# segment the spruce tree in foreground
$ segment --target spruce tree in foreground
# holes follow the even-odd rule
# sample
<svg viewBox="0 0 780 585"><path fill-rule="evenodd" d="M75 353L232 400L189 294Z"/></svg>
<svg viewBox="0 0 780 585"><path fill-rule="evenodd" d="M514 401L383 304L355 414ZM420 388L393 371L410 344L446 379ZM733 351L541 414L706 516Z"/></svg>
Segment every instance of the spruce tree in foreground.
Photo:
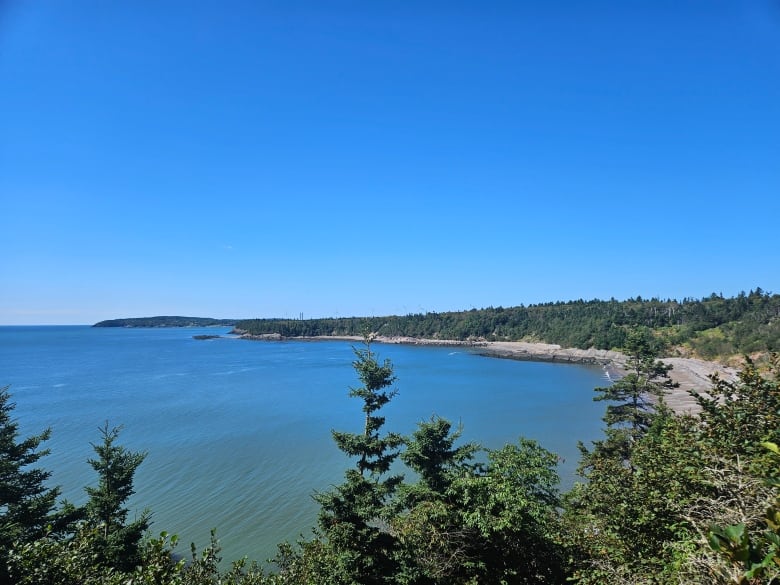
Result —
<svg viewBox="0 0 780 585"><path fill-rule="evenodd" d="M474 457L480 449L474 442L455 447L461 429L453 431L450 421L435 417L420 424L408 441L402 459L418 476L418 483L401 486L398 501L400 510L393 519L393 528L399 542L400 582L405 584L426 585L445 583L452 585L471 585L475 583L558 584L563 582L563 560L559 546L554 542L559 506L557 465L558 457L531 440L520 438L518 444L506 444L503 448L483 450L488 459L478 464Z"/></svg>
<svg viewBox="0 0 780 585"><path fill-rule="evenodd" d="M598 395L593 400L613 402L608 405L603 419L607 426L605 440L596 442L594 452L589 454L581 447L583 454L583 468L589 467L595 459L607 458L621 464L630 464L630 457L632 449L639 439L646 434L652 423L655 415L655 407L669 390L679 385L668 376L672 367L658 360L651 333L647 328L639 328L629 332L624 351L627 355L627 374L610 386L594 388Z"/></svg>
<svg viewBox="0 0 780 585"><path fill-rule="evenodd" d="M98 486L84 488L90 497L85 507L86 518L88 525L97 529L96 547L101 561L105 566L123 570L132 569L139 561L139 543L150 522L149 514L145 511L136 520L126 523L129 511L126 507L126 502L134 492L133 482L135 471L145 459L147 453L130 451L115 443L122 428L109 429L107 422L100 430L102 443L92 445L98 458L87 460L98 475Z"/></svg>
<svg viewBox="0 0 780 585"><path fill-rule="evenodd" d="M406 450L400 457L406 465L419 476L418 482L402 489L402 500L405 507L410 507L419 501L444 497L456 478L474 474L481 466L473 461L477 453L482 448L474 442L455 447L455 443L461 438L462 427L453 429L451 421L433 415L429 421L421 421L411 437L406 441Z"/></svg>
<svg viewBox="0 0 780 585"><path fill-rule="evenodd" d="M594 389L599 394L593 400L609 402L603 419L606 424L604 440L594 441L592 451L579 443L582 458L577 472L587 483L575 485L567 497L566 523L570 525L573 563L576 581L586 584L605 582L610 579L616 583L625 582L617 572L638 562L645 563L643 571L659 571L662 564L658 556L648 555L647 551L666 542L672 529L668 518L678 521L676 502L687 496L672 491L676 486L665 474L660 481L656 474L676 468L672 461L663 462L664 451L683 452L684 447L674 415L663 402L664 394L676 385L669 377L671 367L658 360L652 332L646 328L635 328L628 333L624 352L627 356L627 374L610 386ZM652 502L653 513L645 513Z"/></svg>
<svg viewBox="0 0 780 585"><path fill-rule="evenodd" d="M335 559L327 582L354 583L386 583L396 571L396 562L394 558L395 538L384 528L387 502L403 478L399 475L387 475L403 441L402 435L394 433L380 433L386 419L376 413L398 393L390 388L395 380L392 365L389 360L379 363L370 349L371 336L365 335L365 348L355 350L356 360L352 363L363 386L351 389L349 395L363 401L364 429L360 434L332 430L333 437L339 449L356 460L356 467L346 471L344 483L325 493L318 494L315 498L321 506L319 524Z"/></svg>
<svg viewBox="0 0 780 585"><path fill-rule="evenodd" d="M48 525L54 522L54 509L56 500L59 494L59 488L47 488L45 484L52 473L38 468L30 468L42 457L50 453L48 449L38 450L39 446L50 438L51 430L47 429L41 433L18 442L18 422L10 417L16 405L11 402L7 386L0 390L0 583L8 582L6 563L8 554L15 542L31 542L43 535Z"/></svg>

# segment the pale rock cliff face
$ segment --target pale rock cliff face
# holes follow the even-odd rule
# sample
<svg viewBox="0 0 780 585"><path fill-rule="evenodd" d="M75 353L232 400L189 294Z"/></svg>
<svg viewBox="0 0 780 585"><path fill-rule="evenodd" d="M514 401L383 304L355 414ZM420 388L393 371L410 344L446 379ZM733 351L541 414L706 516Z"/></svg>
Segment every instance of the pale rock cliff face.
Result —
<svg viewBox="0 0 780 585"><path fill-rule="evenodd" d="M672 357L674 358L662 358L662 362L674 366L669 375L673 380L679 383L679 387L664 399L670 407L678 413L694 413L699 412L700 408L688 391L694 390L705 395L712 385L710 377L716 374L723 380L732 381L737 379L738 370L713 362L690 358Z"/></svg>
<svg viewBox="0 0 780 585"><path fill-rule="evenodd" d="M536 361L548 361L591 364L622 366L625 362L625 356L618 352L591 348L587 349L565 348L555 344L518 342L486 342L484 351L486 355L516 359L526 359Z"/></svg>

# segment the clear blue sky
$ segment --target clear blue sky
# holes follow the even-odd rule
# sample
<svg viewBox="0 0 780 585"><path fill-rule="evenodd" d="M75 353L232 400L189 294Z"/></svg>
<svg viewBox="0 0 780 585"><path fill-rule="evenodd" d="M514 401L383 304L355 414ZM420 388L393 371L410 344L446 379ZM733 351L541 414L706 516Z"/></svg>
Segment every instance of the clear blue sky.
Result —
<svg viewBox="0 0 780 585"><path fill-rule="evenodd" d="M780 4L777 0L502 2L89 1L1 0L0 5L0 324L89 323L108 318L168 314L222 317L379 315L593 298L730 296L755 287L780 293Z"/></svg>

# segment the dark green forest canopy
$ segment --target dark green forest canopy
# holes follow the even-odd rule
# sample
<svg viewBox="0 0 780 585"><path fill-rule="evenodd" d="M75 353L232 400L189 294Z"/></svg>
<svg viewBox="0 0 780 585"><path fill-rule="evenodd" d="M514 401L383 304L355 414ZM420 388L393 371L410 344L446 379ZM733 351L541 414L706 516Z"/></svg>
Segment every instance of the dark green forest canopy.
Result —
<svg viewBox="0 0 780 585"><path fill-rule="evenodd" d="M716 293L701 299L666 300L636 298L624 300L582 300L548 303L507 308L493 307L456 312L410 314L401 316L330 318L300 320L284 319L256 319L239 321L235 328L253 335L279 334L283 337L346 336L360 335L367 328L383 336L405 336L419 338L456 340L527 341L554 343L565 347L611 349L623 347L628 329L643 325L653 330L661 352L667 352L676 347L685 347L695 354L708 359L739 354L780 350L780 295L765 292L758 288L728 299Z"/></svg>
<svg viewBox="0 0 780 585"><path fill-rule="evenodd" d="M129 318L106 320L96 323L93 327L196 327L219 326L233 326L237 323L237 319L220 319L197 317L171 316L156 316L154 317Z"/></svg>

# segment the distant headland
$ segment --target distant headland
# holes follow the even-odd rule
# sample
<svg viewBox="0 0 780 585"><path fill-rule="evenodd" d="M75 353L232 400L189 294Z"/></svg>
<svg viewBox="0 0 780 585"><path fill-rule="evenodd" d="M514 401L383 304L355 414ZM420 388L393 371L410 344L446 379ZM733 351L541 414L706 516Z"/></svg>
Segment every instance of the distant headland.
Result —
<svg viewBox="0 0 780 585"><path fill-rule="evenodd" d="M205 327L218 326L231 327L235 326L238 321L237 319L219 319L199 317L171 316L156 316L152 317L114 319L101 321L93 325L93 327L109 327L142 328L179 327Z"/></svg>

